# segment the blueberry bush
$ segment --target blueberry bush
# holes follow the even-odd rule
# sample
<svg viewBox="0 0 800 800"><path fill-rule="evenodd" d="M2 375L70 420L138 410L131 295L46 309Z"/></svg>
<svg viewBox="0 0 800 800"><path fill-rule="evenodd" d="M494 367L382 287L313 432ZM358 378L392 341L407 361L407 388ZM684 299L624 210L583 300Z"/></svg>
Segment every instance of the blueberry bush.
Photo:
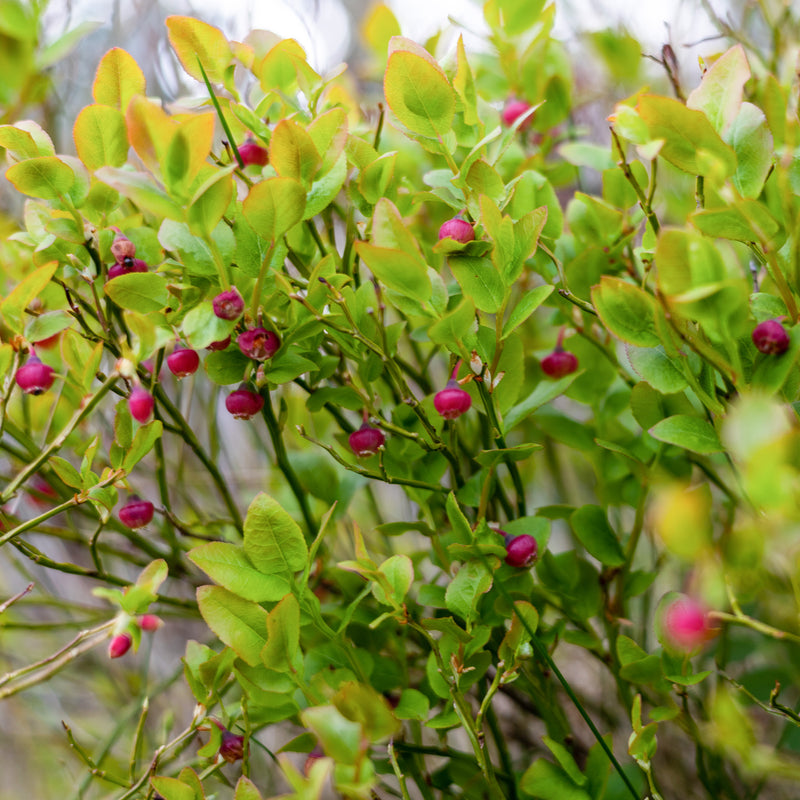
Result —
<svg viewBox="0 0 800 800"><path fill-rule="evenodd" d="M607 126L594 139L576 120L575 54L552 35L557 5L541 0L486 0L487 47L410 41L386 6L375 5L363 25L371 62L319 75L298 43L259 29L238 43L198 18L169 16L168 39L193 88L191 96L169 105L149 95L141 66L122 48L101 57L88 105L74 119L74 154L59 153L42 126L6 115L0 133L8 181L25 200L23 218L2 241L0 321L0 543L4 569L0 701L35 716L37 704L57 705L62 725L37 747L70 762L71 779L46 782L52 797L185 800L346 797L580 800L791 797L800 777L800 618L799 481L800 127L796 65L800 16L788 3L758 3L738 28L715 16L721 39L691 81L682 79L672 46L662 49L663 93L639 87L603 108ZM643 57L631 36L605 31L586 44L616 87L635 74ZM102 709L69 699L64 687L96 696Z"/></svg>

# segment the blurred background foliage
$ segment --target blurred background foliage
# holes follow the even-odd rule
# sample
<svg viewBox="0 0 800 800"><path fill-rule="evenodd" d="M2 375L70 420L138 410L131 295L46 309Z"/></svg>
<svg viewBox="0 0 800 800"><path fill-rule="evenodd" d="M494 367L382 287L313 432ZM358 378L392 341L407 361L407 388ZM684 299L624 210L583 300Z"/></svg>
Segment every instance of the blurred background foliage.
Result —
<svg viewBox="0 0 800 800"><path fill-rule="evenodd" d="M380 97L383 54L387 37L370 0L311 0L227 3L150 0L81 2L0 0L0 124L33 118L53 136L57 152L72 153L72 120L89 101L97 61L113 46L125 47L145 70L149 94L170 103L196 93L167 45L165 18L174 13L193 15L222 28L229 37L243 36L250 28L267 28L302 42L314 67L324 71L345 60L365 102ZM598 143L608 159L608 116L617 101L648 83L654 91L670 95L672 84L694 87L700 78L702 57L725 49L719 33L735 30L756 50L776 53L771 69L792 63L781 57L780 25L766 26L763 18L778 20L790 1L735 2L593 2L558 0L558 28L573 75L571 116L564 124L562 147L574 139ZM88 729L73 731L78 739L105 738L108 747L137 720L144 686L171 681L183 650L183 638L175 637L174 644L162 637L157 660L145 651L134 669L107 670L104 651L89 655L86 670L97 678L91 694L85 694L82 676L67 674L3 704L0 798L80 796L89 781L82 763L73 757L59 720L69 717L80 718ZM480 70L480 52L491 52L478 2L405 2L389 2L404 34L423 42L440 57L450 51L461 33ZM62 574L36 576L54 600L54 610L39 604L37 629L62 634L64 608L75 618L75 629L102 621L107 608L88 602ZM13 244L5 241L21 212L21 199L0 176L0 260ZM35 660L54 649L45 637L39 637L40 652L31 652L28 637L6 622L0 632L0 650L5 655L24 651L24 662ZM168 730L172 708L187 708L193 700L180 680L169 693L160 694L149 715ZM586 145L565 162L565 185L575 180L575 169L601 156ZM481 79L489 96L504 97L509 77L482 72ZM19 565L0 561L0 589L20 583ZM674 217L683 219L692 191L674 192ZM203 635L203 624L181 621L187 637ZM578 171L578 187L597 192L601 187L580 184L589 177ZM27 495L22 502L36 506L36 495ZM661 217L669 221L669 207Z"/></svg>

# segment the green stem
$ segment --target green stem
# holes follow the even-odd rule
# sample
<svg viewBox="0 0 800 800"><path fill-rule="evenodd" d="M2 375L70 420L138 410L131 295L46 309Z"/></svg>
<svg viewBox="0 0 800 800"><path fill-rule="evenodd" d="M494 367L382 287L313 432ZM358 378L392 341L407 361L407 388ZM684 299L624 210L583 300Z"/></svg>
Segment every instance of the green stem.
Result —
<svg viewBox="0 0 800 800"><path fill-rule="evenodd" d="M546 663L561 685L569 698L590 729L593 735L624 783L633 798L639 800L639 795L611 749L604 739L583 705L547 650L538 637L524 615L519 615L520 622L530 637L531 644L539 657ZM512 607L514 602L509 592L502 582L496 582L496 587L507 603ZM480 557L487 569L491 569L485 556L479 553Z"/></svg>
<svg viewBox="0 0 800 800"><path fill-rule="evenodd" d="M82 408L78 410L60 433L27 465L12 480L0 496L0 505L4 504L15 494L17 490L29 477L37 472L45 462L62 447L70 435L92 412L118 379L117 374L107 377L96 393Z"/></svg>
<svg viewBox="0 0 800 800"><path fill-rule="evenodd" d="M204 80L212 102L228 139L229 144L241 169L245 168L244 162L238 150L234 137L222 112L222 110L215 93L199 57L198 56L197 62Z"/></svg>
<svg viewBox="0 0 800 800"><path fill-rule="evenodd" d="M494 406L493 396L489 395L483 382L476 381L483 404L492 425L495 442L500 449L507 450L507 445L498 420ZM515 462L505 455L503 459L511 477L517 496L517 508L519 516L524 518L527 514L525 491L518 468Z"/></svg>
<svg viewBox="0 0 800 800"><path fill-rule="evenodd" d="M656 184L656 159L651 160L651 171L650 184L647 196L634 175L626 158L624 147L612 127L611 132L620 159L617 164L636 195L639 205L649 222L653 231L657 236L660 232L660 223L651 206Z"/></svg>
<svg viewBox="0 0 800 800"><path fill-rule="evenodd" d="M307 537L309 541L313 540L317 531L317 525L312 516L308 504L307 495L291 465L281 433L280 427L272 406L271 394L268 390L260 392L265 399L262 414L266 423L275 454L277 464L290 486L299 506L304 519L307 531Z"/></svg>
<svg viewBox="0 0 800 800"><path fill-rule="evenodd" d="M251 306L251 316L255 321L258 311L264 282L269 266L275 241L271 241L260 267L259 272L254 289Z"/></svg>
<svg viewBox="0 0 800 800"><path fill-rule="evenodd" d="M181 436L198 458L211 476L219 491L232 517L234 524L239 531L243 532L243 520L240 512L229 490L226 482L215 463L204 451L193 431L178 409L174 405L167 394L163 390L161 386L157 386L154 393L162 406L179 427Z"/></svg>
<svg viewBox="0 0 800 800"><path fill-rule="evenodd" d="M331 447L317 440L305 433L304 429L300 425L299 432L304 439L324 449L339 463L347 469L370 479L396 485L403 485L428 490L434 492L449 493L450 489L440 484L432 484L414 479L391 476L387 474L376 473L354 465L344 459Z"/></svg>

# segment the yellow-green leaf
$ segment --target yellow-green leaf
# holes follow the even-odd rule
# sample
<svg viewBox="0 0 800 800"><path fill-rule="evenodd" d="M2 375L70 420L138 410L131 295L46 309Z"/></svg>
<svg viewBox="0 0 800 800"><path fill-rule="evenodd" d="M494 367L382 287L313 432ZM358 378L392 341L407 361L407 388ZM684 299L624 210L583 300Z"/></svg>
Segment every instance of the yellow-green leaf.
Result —
<svg viewBox="0 0 800 800"><path fill-rule="evenodd" d="M124 115L118 109L105 105L96 104L85 107L78 115L73 130L73 137L78 155L88 169L93 170L103 166L120 167L127 159L129 146Z"/></svg>
<svg viewBox="0 0 800 800"><path fill-rule="evenodd" d="M76 177L72 169L62 160L54 156L46 156L27 159L12 166L6 171L6 177L15 187L19 191L30 196L50 200L57 199L67 193L75 183Z"/></svg>
<svg viewBox="0 0 800 800"><path fill-rule="evenodd" d="M108 105L116 108L124 113L131 99L138 94L144 94L146 90L146 80L142 71L133 57L122 48L113 48L104 55L99 64L92 90L93 97L96 103Z"/></svg>
<svg viewBox="0 0 800 800"><path fill-rule="evenodd" d="M401 31L400 26L394 14L388 6L383 3L378 3L372 6L361 27L362 36L374 55L381 58L386 55L389 40L394 36L400 35Z"/></svg>
<svg viewBox="0 0 800 800"><path fill-rule="evenodd" d="M175 15L166 18L169 40L183 67L190 76L199 81L204 81L198 62L202 64L210 81L218 84L224 82L224 74L232 59L230 44L220 29L194 18Z"/></svg>
<svg viewBox="0 0 800 800"><path fill-rule="evenodd" d="M679 169L694 175L708 174L712 162L719 162L727 176L733 173L737 164L735 152L720 137L707 117L703 112L687 108L679 100L652 95L641 95L636 109L640 118L647 124L651 140L663 139L664 143L659 154Z"/></svg>
<svg viewBox="0 0 800 800"><path fill-rule="evenodd" d="M302 219L306 201L306 192L297 180L287 177L277 177L260 182L253 186L243 204L244 214L248 221L260 236L269 241L275 240Z"/></svg>
<svg viewBox="0 0 800 800"><path fill-rule="evenodd" d="M283 120L275 127L270 141L269 154L269 161L280 177L293 178L302 182L304 186L309 187L320 165L321 159L312 139L303 127L293 120Z"/></svg>
<svg viewBox="0 0 800 800"><path fill-rule="evenodd" d="M384 89L387 102L394 115L410 132L431 138L441 138L451 130L455 106L456 95L444 72L432 59L428 60L415 53L397 49L390 56L384 78Z"/></svg>
<svg viewBox="0 0 800 800"><path fill-rule="evenodd" d="M126 113L126 123L130 142L137 154L148 168L157 174L160 174L162 166L167 164L167 156L176 126L159 105L142 96L137 96L129 103Z"/></svg>

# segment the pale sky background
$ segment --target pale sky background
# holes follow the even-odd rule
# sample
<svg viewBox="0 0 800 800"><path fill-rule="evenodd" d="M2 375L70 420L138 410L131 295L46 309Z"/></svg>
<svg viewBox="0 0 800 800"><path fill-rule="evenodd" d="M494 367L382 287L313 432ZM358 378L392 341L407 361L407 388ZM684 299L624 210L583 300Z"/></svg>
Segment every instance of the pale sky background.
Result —
<svg viewBox="0 0 800 800"><path fill-rule="evenodd" d="M351 0L187 0L161 3L173 13L193 14L223 29L230 38L242 38L250 28L268 29L283 36L297 39L306 49L313 65L323 71L345 59L350 42L350 23L363 4ZM576 33L623 26L655 53L667 37L665 22L671 27L673 40L680 43L696 41L715 32L697 0L557 0L557 37L569 40ZM480 2L473 0L387 0L406 35L420 42L430 36L451 17L461 23L467 46L478 47L479 37L485 30ZM87 19L107 23L112 18L114 7L120 7L123 26L136 25L142 3L135 0L119 3L106 0L53 0L48 14L55 31L64 25L65 16L69 14L73 24ZM721 12L726 5L722 0L712 0L712 4ZM468 32L475 32L479 36L471 37Z"/></svg>

